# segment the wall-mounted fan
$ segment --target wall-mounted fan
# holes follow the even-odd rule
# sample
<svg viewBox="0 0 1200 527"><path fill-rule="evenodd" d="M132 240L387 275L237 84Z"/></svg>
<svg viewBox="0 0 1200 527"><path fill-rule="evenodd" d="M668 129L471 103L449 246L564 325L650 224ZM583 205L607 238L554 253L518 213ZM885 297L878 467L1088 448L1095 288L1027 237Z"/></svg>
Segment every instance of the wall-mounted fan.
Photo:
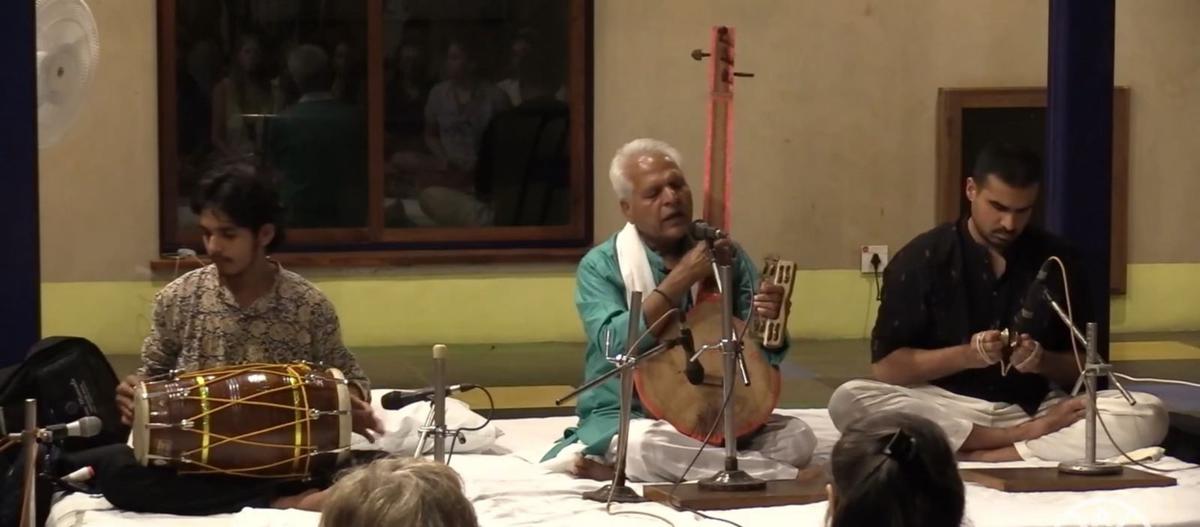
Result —
<svg viewBox="0 0 1200 527"><path fill-rule="evenodd" d="M39 147L44 148L54 144L62 138L78 114L99 60L99 39L97 27L92 13L83 0L37 0L36 9L37 37L37 78Z"/></svg>

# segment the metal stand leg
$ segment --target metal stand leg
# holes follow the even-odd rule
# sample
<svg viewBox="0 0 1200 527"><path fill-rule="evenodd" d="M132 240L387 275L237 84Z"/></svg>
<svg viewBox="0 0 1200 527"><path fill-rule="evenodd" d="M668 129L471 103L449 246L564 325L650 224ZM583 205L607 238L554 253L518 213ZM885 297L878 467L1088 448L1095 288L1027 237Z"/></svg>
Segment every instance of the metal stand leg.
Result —
<svg viewBox="0 0 1200 527"><path fill-rule="evenodd" d="M20 525L24 527L35 527L37 514L36 507L36 486L35 482L37 461L37 405L34 399L25 399L24 430L22 434L24 463L23 486L24 491Z"/></svg>
<svg viewBox="0 0 1200 527"><path fill-rule="evenodd" d="M414 458L421 458L424 454L424 449L430 435L435 429L433 425L434 421L434 409L432 403L428 412L423 426L419 428L418 442L413 455Z"/></svg>
<svg viewBox="0 0 1200 527"><path fill-rule="evenodd" d="M1082 475L1107 475L1121 473L1123 469L1120 464L1103 462L1096 459L1097 423L1097 375L1106 374L1112 367L1100 361L1095 345L1097 341L1097 327L1095 323L1088 323L1086 327L1086 350L1087 355L1083 381L1087 392L1086 402L1085 431L1085 458L1082 460L1060 463L1059 472Z"/></svg>
<svg viewBox="0 0 1200 527"><path fill-rule="evenodd" d="M434 346L432 351L433 369L433 386L434 392L432 409L434 417L434 435L436 441L434 447L434 460L438 463L445 464L445 438L447 434L445 419L445 360L446 346L439 344Z"/></svg>
<svg viewBox="0 0 1200 527"><path fill-rule="evenodd" d="M611 501L620 503L643 502L644 498L626 484L626 475L625 471L630 421L632 410L633 384L632 367L623 369L619 374L620 382L620 405L619 428L617 437L618 447L614 478L611 483L601 488L583 493L583 498L594 501L606 502ZM612 362L619 368L629 361L634 361L635 340L639 337L639 322L642 317L641 305L642 291L631 292L627 343L630 347ZM606 357L609 350L605 349ZM606 341L606 348L610 347Z"/></svg>
<svg viewBox="0 0 1200 527"><path fill-rule="evenodd" d="M766 487L766 481L753 477L738 468L737 440L734 416L733 397L735 374L739 369L740 350L741 343L736 337L733 322L733 303L732 270L730 265L722 265L719 269L719 281L722 292L722 342L724 363L723 380L723 400L726 405L723 415L723 428L725 444L725 470L699 482L700 488L705 490L744 491L760 490ZM744 383L749 384L749 378L743 378Z"/></svg>
<svg viewBox="0 0 1200 527"><path fill-rule="evenodd" d="M625 371L620 374L621 394L620 419L618 435L618 448L614 478L613 482L593 491L583 493L583 498L594 501L607 502L611 494L611 501L621 503L634 503L646 501L643 497L627 485L625 469L629 434L629 422L631 418L631 403L633 387L632 371Z"/></svg>
<svg viewBox="0 0 1200 527"><path fill-rule="evenodd" d="M435 442L433 450L434 462L446 464L445 443L445 437L457 437L458 430L448 430L445 423L445 402L446 394L445 371L445 363L446 345L438 344L433 346L432 358L433 362L432 382L433 394L431 398L431 406L424 425L418 429L419 437L414 456L419 457L423 455L426 443L432 435Z"/></svg>

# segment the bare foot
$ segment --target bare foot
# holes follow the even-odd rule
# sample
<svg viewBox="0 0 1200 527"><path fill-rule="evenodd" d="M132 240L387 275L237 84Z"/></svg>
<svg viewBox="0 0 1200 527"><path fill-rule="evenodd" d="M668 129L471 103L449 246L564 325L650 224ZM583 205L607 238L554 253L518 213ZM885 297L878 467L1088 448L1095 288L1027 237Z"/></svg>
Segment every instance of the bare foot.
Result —
<svg viewBox="0 0 1200 527"><path fill-rule="evenodd" d="M295 507L302 510L318 512L322 510L324 502L330 493L327 489L315 492L306 492L301 494L300 503Z"/></svg>
<svg viewBox="0 0 1200 527"><path fill-rule="evenodd" d="M1060 430L1082 419L1086 413L1086 404L1081 396L1058 403L1048 409L1046 414L1023 425L1028 427L1030 434L1026 439L1034 439Z"/></svg>
<svg viewBox="0 0 1200 527"><path fill-rule="evenodd" d="M801 481L824 484L830 481L829 470L829 465L819 465L811 464L806 467L799 469L796 479Z"/></svg>
<svg viewBox="0 0 1200 527"><path fill-rule="evenodd" d="M1015 447L1009 446L995 449L977 450L966 452L960 451L956 454L958 461L991 462L1020 461L1022 459Z"/></svg>
<svg viewBox="0 0 1200 527"><path fill-rule="evenodd" d="M610 480L614 477L615 471L614 467L600 463L583 456L577 456L573 467L571 471L572 475L579 478L590 479L601 481L606 481Z"/></svg>
<svg viewBox="0 0 1200 527"><path fill-rule="evenodd" d="M316 489L309 489L301 493L290 496L281 496L274 499L271 503L271 508L284 509L296 509L312 511L320 511L320 510L327 492Z"/></svg>

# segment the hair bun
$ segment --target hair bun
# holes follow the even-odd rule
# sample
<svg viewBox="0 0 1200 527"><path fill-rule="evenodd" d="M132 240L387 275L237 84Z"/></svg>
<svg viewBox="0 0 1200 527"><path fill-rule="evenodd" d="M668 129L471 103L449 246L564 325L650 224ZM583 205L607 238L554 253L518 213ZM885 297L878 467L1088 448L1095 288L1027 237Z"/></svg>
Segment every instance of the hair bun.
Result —
<svg viewBox="0 0 1200 527"><path fill-rule="evenodd" d="M916 439L911 435L902 429L897 429L889 438L886 444L883 446L882 453L891 458L900 461L905 461L913 459L916 454Z"/></svg>

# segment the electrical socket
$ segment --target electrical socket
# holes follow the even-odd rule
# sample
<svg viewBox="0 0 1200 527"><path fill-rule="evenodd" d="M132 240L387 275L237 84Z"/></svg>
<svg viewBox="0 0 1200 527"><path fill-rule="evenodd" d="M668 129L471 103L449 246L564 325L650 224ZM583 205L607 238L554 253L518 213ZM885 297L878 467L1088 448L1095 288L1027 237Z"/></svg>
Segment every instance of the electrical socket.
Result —
<svg viewBox="0 0 1200 527"><path fill-rule="evenodd" d="M887 245L862 245L860 250L861 264L861 272L865 274L873 274L876 270L871 261L873 255L878 255L880 259L878 270L881 274L889 262L889 250Z"/></svg>

